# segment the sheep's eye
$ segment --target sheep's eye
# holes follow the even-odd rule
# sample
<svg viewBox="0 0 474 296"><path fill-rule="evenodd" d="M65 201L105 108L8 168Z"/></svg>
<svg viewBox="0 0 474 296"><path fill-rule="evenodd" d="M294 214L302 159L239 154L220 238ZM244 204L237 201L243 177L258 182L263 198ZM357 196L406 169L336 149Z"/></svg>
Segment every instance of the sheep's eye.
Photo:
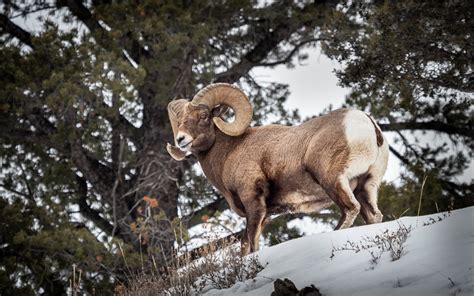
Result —
<svg viewBox="0 0 474 296"><path fill-rule="evenodd" d="M209 115L207 112L204 112L200 114L200 118L203 119L207 119Z"/></svg>

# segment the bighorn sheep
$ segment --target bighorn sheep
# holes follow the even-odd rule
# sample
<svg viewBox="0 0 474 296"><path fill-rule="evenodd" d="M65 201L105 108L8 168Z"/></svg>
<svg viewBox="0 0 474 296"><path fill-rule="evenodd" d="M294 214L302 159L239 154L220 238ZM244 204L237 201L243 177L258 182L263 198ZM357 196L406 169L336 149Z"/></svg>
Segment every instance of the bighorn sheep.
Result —
<svg viewBox="0 0 474 296"><path fill-rule="evenodd" d="M168 111L176 146L168 144L166 149L175 160L183 160L189 151L196 156L207 178L224 196L230 207L247 221L246 231L242 243L242 254L259 249L259 238L264 222L269 215L286 212L315 212L327 207L334 201L339 207L342 214L336 229L351 227L359 211L366 223L378 223L383 219L377 204L377 191L386 169L388 158L388 146L380 129L370 116L361 111L350 109L340 109L323 116L309 120L298 126L269 125L249 128L252 118L252 107L246 95L238 88L230 84L216 83L204 88L196 94L192 101L178 99L169 103ZM229 124L222 119L223 106L231 108L235 111L235 121Z"/></svg>

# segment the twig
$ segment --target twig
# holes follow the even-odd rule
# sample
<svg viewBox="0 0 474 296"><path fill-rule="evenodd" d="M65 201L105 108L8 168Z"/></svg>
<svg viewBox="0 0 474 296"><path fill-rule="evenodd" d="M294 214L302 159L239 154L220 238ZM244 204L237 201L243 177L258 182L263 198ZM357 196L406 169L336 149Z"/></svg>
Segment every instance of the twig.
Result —
<svg viewBox="0 0 474 296"><path fill-rule="evenodd" d="M401 213L397 219L400 219L404 214L410 210L410 208L408 208L403 212Z"/></svg>
<svg viewBox="0 0 474 296"><path fill-rule="evenodd" d="M125 265L130 275L133 275L130 269L126 260L124 252L120 242L119 241L118 245L121 252L122 256L124 260Z"/></svg>
<svg viewBox="0 0 474 296"><path fill-rule="evenodd" d="M13 19L22 16L26 17L26 15L37 12L44 10L52 9L57 8L54 6L44 6L46 7L41 7L33 10L21 12L17 14L10 17L10 19Z"/></svg>
<svg viewBox="0 0 474 296"><path fill-rule="evenodd" d="M114 220L112 232L112 237L114 237L117 228L117 224L116 203L116 191L121 179L121 167L122 157L124 146L124 142L122 138L121 137L120 142L119 156L117 164L117 176L112 190L113 210L113 220Z"/></svg>
<svg viewBox="0 0 474 296"><path fill-rule="evenodd" d="M295 54L300 51L303 46L309 43L321 41L325 41L328 39L322 38L312 38L310 39L301 41L301 42L295 45L288 55L280 60L278 60L270 62L263 62L256 64L256 67L262 66L267 67L271 67L282 64L290 62Z"/></svg>
<svg viewBox="0 0 474 296"><path fill-rule="evenodd" d="M429 177L426 175L423 180L420 193L419 203L418 207L417 216L419 216L421 207L421 203L423 194L424 187L427 179Z"/></svg>

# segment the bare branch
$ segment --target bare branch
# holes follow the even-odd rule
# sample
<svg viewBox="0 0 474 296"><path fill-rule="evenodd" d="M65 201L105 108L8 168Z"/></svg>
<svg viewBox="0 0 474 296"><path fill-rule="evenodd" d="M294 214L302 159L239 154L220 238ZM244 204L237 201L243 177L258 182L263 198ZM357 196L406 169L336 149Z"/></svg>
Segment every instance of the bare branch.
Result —
<svg viewBox="0 0 474 296"><path fill-rule="evenodd" d="M103 28L99 22L87 7L83 3L83 1L79 0L58 0L57 3L58 7L64 6L68 8L75 17L85 24L88 29L94 34L99 34L103 37L109 36L109 32ZM142 47L136 39L130 39L132 46L131 58L138 64L140 63L140 55L148 56L150 52ZM106 49L111 49L112 41L107 41L101 38L97 42ZM133 65L126 53L122 52L122 57L126 60Z"/></svg>
<svg viewBox="0 0 474 296"><path fill-rule="evenodd" d="M386 123L379 123L380 128L385 131L413 130L431 130L445 133L450 134L456 134L468 137L474 140L474 129L470 127L460 127L451 125L443 122L437 121L428 121L424 122L395 122L384 124Z"/></svg>
<svg viewBox="0 0 474 296"><path fill-rule="evenodd" d="M106 32L101 26L98 21L94 18L92 14L87 7L84 6L82 0L58 0L57 3L58 7L62 7L64 6L68 7L72 14L78 18L81 22L85 24L90 31L96 33L99 31Z"/></svg>
<svg viewBox="0 0 474 296"><path fill-rule="evenodd" d="M29 192L27 193L21 192L5 184L1 183L0 182L0 187L1 187L8 191L17 195L19 195L31 200L34 200L33 196L31 196Z"/></svg>
<svg viewBox="0 0 474 296"><path fill-rule="evenodd" d="M187 222L186 224L188 228L192 227L201 223L202 223L202 216L204 215L213 216L216 212L220 211L221 212L227 209L228 209L228 205L224 198L221 198L217 200L184 217L182 219Z"/></svg>
<svg viewBox="0 0 474 296"><path fill-rule="evenodd" d="M112 108L108 106L105 102L102 102L102 108L106 111L103 114L104 118L119 129L120 133L131 140L136 145L139 150L143 147L140 139L141 135L141 129L137 128L129 121L122 115L118 112L113 112Z"/></svg>
<svg viewBox="0 0 474 296"><path fill-rule="evenodd" d="M270 32L263 37L256 45L251 51L241 58L240 62L239 62L226 71L221 73L217 74L214 82L225 82L232 83L238 80L242 76L246 74L256 65L262 62L273 49L283 40L289 37L292 33L287 23L283 23L278 26L274 31Z"/></svg>
<svg viewBox="0 0 474 296"><path fill-rule="evenodd" d="M32 37L30 33L26 31L22 28L14 23L6 16L2 14L0 14L0 28L3 28L0 32L1 33L6 33L18 39L23 43L34 49L34 46L32 42Z"/></svg>
<svg viewBox="0 0 474 296"><path fill-rule="evenodd" d="M328 39L320 38L311 38L313 39L305 40L303 41L294 46L294 47L286 57L280 60L269 62L263 62L256 65L257 66L271 67L276 66L281 64L285 64L289 63L297 52L304 46L310 43L315 43L315 42L327 40Z"/></svg>
<svg viewBox="0 0 474 296"><path fill-rule="evenodd" d="M471 195L474 190L474 184L458 184L451 181L445 179L437 178L436 181L440 184L442 188L448 192L453 196L457 198L463 198ZM413 164L409 159L403 156L395 149L391 146L389 146L390 152L398 158L401 162L409 167L411 167ZM466 192L469 194L463 193L459 192Z"/></svg>
<svg viewBox="0 0 474 296"><path fill-rule="evenodd" d="M222 246L226 246L230 243L237 243L241 239L245 232L245 230L241 230L221 238L195 248L178 257L178 262L181 261L182 263L184 258L191 260L191 261L200 258L205 251L211 249L211 246L217 250Z"/></svg>
<svg viewBox="0 0 474 296"><path fill-rule="evenodd" d="M84 152L81 141L77 138L71 145L71 157L72 161L94 186L95 190L104 197L109 197L112 189L114 181L113 173L110 168L103 165L93 159Z"/></svg>
<svg viewBox="0 0 474 296"><path fill-rule="evenodd" d="M113 217L114 225L113 227L112 236L114 236L116 232L117 226L117 206L116 202L117 200L116 195L117 188L119 185L122 179L121 167L123 152L124 146L124 142L122 138L121 140L119 135L119 145L118 158L116 159L116 163L113 168L117 171L116 175L116 179L112 190L112 197Z"/></svg>
<svg viewBox="0 0 474 296"><path fill-rule="evenodd" d="M419 154L414 147L413 149L413 147L399 129L396 132L402 140L406 148L410 150L414 154L417 159L422 159L420 160L426 161L424 157L419 155Z"/></svg>
<svg viewBox="0 0 474 296"><path fill-rule="evenodd" d="M241 77L245 75L254 67L262 63L271 51L275 49L280 42L287 39L300 28L310 24L318 23L322 22L323 18L315 18L309 23L302 22L296 24L293 19L288 17L281 20L279 24L275 26L272 30L267 30L256 43L253 49L243 56L240 61L224 72L217 74L213 82L225 82L232 83L236 81ZM332 7L330 2L326 3L326 1L318 1L315 3L309 4L300 11L304 12L313 11L317 5L319 9L325 9L329 7ZM274 5L279 5L278 3Z"/></svg>
<svg viewBox="0 0 474 296"><path fill-rule="evenodd" d="M207 249L209 249L211 245L215 248L219 248L219 246L228 246L229 242L233 242L237 243L237 241L241 239L245 232L245 230L241 230L230 234L226 236L208 243L200 246L187 252L179 257L179 259L185 258L189 258L192 260L199 258L203 252ZM311 215L303 213L289 213L278 216L276 219L282 217L283 217L289 221L295 219L302 218ZM269 221L270 224L273 220Z"/></svg>
<svg viewBox="0 0 474 296"><path fill-rule="evenodd" d="M52 9L56 8L56 6L48 5L44 6L42 6L38 8L32 10L24 11L21 12L15 15L11 16L10 20L18 17L25 17L29 14L30 14L41 11L46 10Z"/></svg>
<svg viewBox="0 0 474 296"><path fill-rule="evenodd" d="M393 153L401 162L408 166L411 166L412 164L409 160L400 154L393 146L389 145L389 151Z"/></svg>
<svg viewBox="0 0 474 296"><path fill-rule="evenodd" d="M87 202L87 184L86 180L76 175L76 179L78 186L79 200L78 200L80 212L87 218L94 222L94 224L106 233L111 236L113 230L113 226L105 219L101 217L99 213L90 207Z"/></svg>

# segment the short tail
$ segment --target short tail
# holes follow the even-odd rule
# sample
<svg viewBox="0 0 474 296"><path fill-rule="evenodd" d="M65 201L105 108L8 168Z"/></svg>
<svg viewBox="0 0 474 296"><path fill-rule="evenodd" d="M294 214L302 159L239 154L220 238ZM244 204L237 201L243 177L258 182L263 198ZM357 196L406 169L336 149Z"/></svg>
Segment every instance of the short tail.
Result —
<svg viewBox="0 0 474 296"><path fill-rule="evenodd" d="M384 141L384 139L382 133L380 129L377 125L373 119L370 115L366 114L369 118L373 124L374 125L375 131L377 142L377 146L380 147L383 145Z"/></svg>

